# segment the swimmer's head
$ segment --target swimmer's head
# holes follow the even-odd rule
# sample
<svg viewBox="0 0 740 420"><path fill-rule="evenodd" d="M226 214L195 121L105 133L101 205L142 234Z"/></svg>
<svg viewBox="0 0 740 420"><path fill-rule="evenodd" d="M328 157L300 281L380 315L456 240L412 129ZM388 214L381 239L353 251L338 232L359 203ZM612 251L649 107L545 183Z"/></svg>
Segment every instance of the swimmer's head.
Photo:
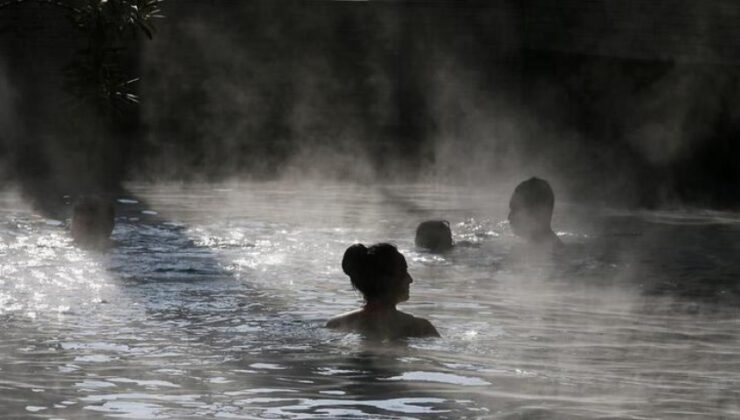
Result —
<svg viewBox="0 0 740 420"><path fill-rule="evenodd" d="M514 191L510 200L510 212L508 218L512 229L515 234L529 240L535 240L544 235L551 235L552 231L550 226L554 204L554 193L548 182L539 178L533 177L520 183Z"/></svg>
<svg viewBox="0 0 740 420"><path fill-rule="evenodd" d="M115 209L111 201L99 196L83 196L78 200L73 209L71 228L71 233L76 242L86 245L99 245L106 241L110 236L114 227Z"/></svg>
<svg viewBox="0 0 740 420"><path fill-rule="evenodd" d="M343 271L349 276L353 287L361 292L366 302L382 302L394 304L405 301L409 299L409 286L413 280L408 272L405 258L393 245L386 243L379 243L369 247L359 244L352 245L345 251L342 262Z"/></svg>
<svg viewBox="0 0 740 420"><path fill-rule="evenodd" d="M417 247L425 248L433 252L440 252L448 250L453 247L451 232L449 225L449 222L442 220L432 220L423 222L417 227L415 239L415 243Z"/></svg>

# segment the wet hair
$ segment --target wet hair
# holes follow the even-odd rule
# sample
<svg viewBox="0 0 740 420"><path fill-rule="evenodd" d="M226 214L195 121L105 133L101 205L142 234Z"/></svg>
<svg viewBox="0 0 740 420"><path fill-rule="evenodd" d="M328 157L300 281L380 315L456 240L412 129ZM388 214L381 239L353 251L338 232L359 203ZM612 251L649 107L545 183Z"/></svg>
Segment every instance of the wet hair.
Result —
<svg viewBox="0 0 740 420"><path fill-rule="evenodd" d="M445 251L453 247L451 232L448 221L444 220L430 220L422 222L416 229L415 243L417 247L425 248L435 252Z"/></svg>
<svg viewBox="0 0 740 420"><path fill-rule="evenodd" d="M520 183L515 189L510 200L513 202L515 198L527 209L542 209L547 211L551 216L554 205L554 193L549 183L541 178L533 177Z"/></svg>
<svg viewBox="0 0 740 420"><path fill-rule="evenodd" d="M386 296L394 291L396 279L392 275L397 264L406 264L403 256L394 245L387 243L378 243L367 248L362 244L355 244L347 248L342 259L342 269L349 277L354 288L360 291L367 300Z"/></svg>

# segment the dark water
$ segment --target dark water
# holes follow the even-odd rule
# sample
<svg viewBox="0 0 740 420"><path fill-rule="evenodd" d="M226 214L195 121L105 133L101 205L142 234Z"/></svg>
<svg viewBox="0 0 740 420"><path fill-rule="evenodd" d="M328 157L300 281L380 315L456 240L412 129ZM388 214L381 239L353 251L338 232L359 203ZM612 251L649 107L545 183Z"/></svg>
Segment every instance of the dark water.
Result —
<svg viewBox="0 0 740 420"><path fill-rule="evenodd" d="M699 212L629 213L557 205L555 227L569 249L558 259L528 254L504 223L507 199L488 192L430 185L401 185L382 188L344 185L253 184L132 187L138 198L120 197L114 248L105 254L74 248L62 221L47 220L31 211L11 192L0 196L0 411L7 417L44 418L117 417L146 418L562 418L740 418L740 214ZM401 309L431 319L444 337L396 343L368 343L357 336L334 333L321 328L328 317L360 305L339 265L344 248L355 241L369 242L393 240L406 255L414 279L410 299ZM442 257L419 252L412 247L415 224L431 217L449 218L459 247Z"/></svg>

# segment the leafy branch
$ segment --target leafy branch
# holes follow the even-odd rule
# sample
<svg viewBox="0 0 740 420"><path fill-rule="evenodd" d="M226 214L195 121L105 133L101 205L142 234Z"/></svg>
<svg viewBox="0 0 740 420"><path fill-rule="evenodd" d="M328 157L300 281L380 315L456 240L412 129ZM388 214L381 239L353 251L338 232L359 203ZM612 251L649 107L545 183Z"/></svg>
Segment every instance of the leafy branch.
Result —
<svg viewBox="0 0 740 420"><path fill-rule="evenodd" d="M8 7L34 3L56 7L64 10L69 21L86 42L85 46L77 51L69 64L63 69L65 78L64 90L84 102L91 102L97 110L104 114L112 110L117 112L121 111L121 105L138 103L138 98L135 93L135 82L139 79L126 74L123 68L123 54L139 32L151 40L155 31L154 20L163 17L160 5L165 0L8 0L0 3L0 10Z"/></svg>
<svg viewBox="0 0 740 420"><path fill-rule="evenodd" d="M76 10L71 6L63 1L55 0L11 0L0 3L0 9L11 6L23 4L23 3L34 2L40 4L50 5L58 7L74 12Z"/></svg>
<svg viewBox="0 0 740 420"><path fill-rule="evenodd" d="M92 100L100 111L111 110L120 111L120 105L137 103L138 99L134 89L137 78L126 75L122 68L121 57L128 42L136 37L137 33L142 32L151 40L155 30L152 20L162 17L160 6L163 0L77 0L75 11L68 16L73 25L87 40L87 46L77 52L75 58L65 70L66 78L66 89L73 95L85 101Z"/></svg>

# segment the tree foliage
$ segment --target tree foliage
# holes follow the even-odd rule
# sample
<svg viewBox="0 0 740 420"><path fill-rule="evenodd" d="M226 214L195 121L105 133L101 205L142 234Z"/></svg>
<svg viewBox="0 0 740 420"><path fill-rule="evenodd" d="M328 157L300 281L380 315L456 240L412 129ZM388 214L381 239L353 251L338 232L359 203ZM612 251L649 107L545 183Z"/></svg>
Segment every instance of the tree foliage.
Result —
<svg viewBox="0 0 740 420"><path fill-rule="evenodd" d="M99 112L106 114L112 111L120 111L122 105L138 103L138 99L134 87L138 78L126 72L123 63L123 54L135 43L138 34L143 34L151 40L155 31L154 20L162 17L160 6L163 0L11 0L0 3L0 9L34 3L58 8L64 12L72 25L81 35L84 41L82 48L75 52L72 60L64 69L66 90L75 97L94 106Z"/></svg>

